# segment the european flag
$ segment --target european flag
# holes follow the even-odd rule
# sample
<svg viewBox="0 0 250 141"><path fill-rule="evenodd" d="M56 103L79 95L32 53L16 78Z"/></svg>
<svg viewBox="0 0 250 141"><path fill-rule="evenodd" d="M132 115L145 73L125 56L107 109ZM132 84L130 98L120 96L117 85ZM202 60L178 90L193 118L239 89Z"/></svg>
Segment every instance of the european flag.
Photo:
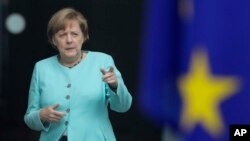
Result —
<svg viewBox="0 0 250 141"><path fill-rule="evenodd" d="M232 124L250 124L250 61L249 57L250 53L250 0L244 0L237 1L233 0L151 0L147 0L145 5L144 26L141 49L142 49L140 72L140 83L139 98L140 108L145 115L159 125L167 125L182 133L184 140L189 141L211 141L215 140L224 141L229 141L229 126Z"/></svg>

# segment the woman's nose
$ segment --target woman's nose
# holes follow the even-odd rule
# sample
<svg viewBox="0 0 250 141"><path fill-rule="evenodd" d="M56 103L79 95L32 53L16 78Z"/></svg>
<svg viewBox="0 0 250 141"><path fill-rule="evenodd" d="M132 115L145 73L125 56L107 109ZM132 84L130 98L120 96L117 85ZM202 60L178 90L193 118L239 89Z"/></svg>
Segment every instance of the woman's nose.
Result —
<svg viewBox="0 0 250 141"><path fill-rule="evenodd" d="M71 43L72 41L72 36L71 35L67 35L67 40L66 38L67 42L67 43Z"/></svg>

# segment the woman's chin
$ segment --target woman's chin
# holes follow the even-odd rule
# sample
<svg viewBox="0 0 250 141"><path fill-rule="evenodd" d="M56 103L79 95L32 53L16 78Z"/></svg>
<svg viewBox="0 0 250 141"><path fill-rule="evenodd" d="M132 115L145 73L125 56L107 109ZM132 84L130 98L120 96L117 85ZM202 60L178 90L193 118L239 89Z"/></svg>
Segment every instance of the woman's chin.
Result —
<svg viewBox="0 0 250 141"><path fill-rule="evenodd" d="M73 51L75 52L69 52L65 53L65 56L71 58L72 57L76 57L77 56L77 52Z"/></svg>

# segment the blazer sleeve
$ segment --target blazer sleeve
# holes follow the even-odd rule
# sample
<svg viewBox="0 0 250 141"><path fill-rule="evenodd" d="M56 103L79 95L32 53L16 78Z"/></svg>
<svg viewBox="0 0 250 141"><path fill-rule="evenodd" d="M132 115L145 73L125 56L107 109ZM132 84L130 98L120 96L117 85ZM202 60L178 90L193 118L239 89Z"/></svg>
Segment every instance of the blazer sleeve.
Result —
<svg viewBox="0 0 250 141"><path fill-rule="evenodd" d="M41 130L48 131L50 124L46 122L44 123L43 124L41 120L39 114L41 109L40 104L40 100L39 83L39 77L38 73L39 71L37 63L34 68L32 76L31 81L29 92L28 105L27 110L24 116L24 120L28 127L34 130L41 131Z"/></svg>
<svg viewBox="0 0 250 141"><path fill-rule="evenodd" d="M116 74L118 82L118 86L117 87L116 92L111 89L107 83L106 88L106 94L108 97L109 102L110 104L110 108L115 111L118 112L125 112L129 110L131 106L132 102L132 97L127 88L125 85L120 72L119 71L115 66L113 59L110 55L107 59L106 66L106 67L108 70L110 66L113 66L115 74Z"/></svg>

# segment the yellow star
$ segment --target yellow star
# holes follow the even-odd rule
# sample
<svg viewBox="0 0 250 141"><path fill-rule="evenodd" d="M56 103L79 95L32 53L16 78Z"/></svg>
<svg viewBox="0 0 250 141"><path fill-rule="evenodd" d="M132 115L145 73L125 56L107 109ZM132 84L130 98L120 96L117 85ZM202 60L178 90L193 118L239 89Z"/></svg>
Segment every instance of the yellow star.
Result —
<svg viewBox="0 0 250 141"><path fill-rule="evenodd" d="M222 133L224 129L224 125L219 110L219 104L224 100L235 93L238 89L238 82L236 78L231 77L213 76L210 72L207 56L206 52L203 50L194 52L192 56L191 67L188 74L184 76L180 77L178 83L183 103L183 106L180 124L183 129L191 132L196 124L200 124L209 134L215 137Z"/></svg>

